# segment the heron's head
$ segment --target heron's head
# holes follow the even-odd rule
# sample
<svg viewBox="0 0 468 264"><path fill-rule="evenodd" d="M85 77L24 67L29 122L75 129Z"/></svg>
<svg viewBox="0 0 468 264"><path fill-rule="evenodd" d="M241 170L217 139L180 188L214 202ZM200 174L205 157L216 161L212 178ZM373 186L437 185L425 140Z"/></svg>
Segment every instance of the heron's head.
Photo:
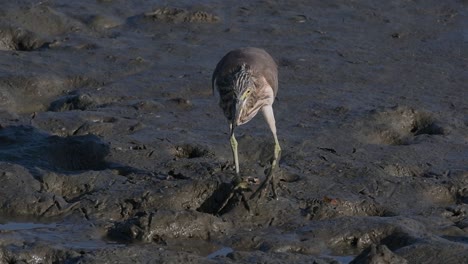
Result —
<svg viewBox="0 0 468 264"><path fill-rule="evenodd" d="M245 113L248 106L247 102L253 93L255 88L254 82L250 68L245 64L244 64L239 67L239 70L235 73L233 82L234 98L235 102L232 104L233 110L232 108L233 117L231 121L231 136L235 128L238 125L243 124L240 120Z"/></svg>

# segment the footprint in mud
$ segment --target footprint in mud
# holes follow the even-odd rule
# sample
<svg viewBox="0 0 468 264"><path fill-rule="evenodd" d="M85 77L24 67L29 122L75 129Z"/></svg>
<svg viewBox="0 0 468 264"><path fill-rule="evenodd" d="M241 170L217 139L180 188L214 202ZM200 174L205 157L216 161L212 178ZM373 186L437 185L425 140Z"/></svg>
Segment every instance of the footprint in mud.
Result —
<svg viewBox="0 0 468 264"><path fill-rule="evenodd" d="M369 126L373 127L374 130L371 134L371 141L381 144L396 145L407 145L412 143L414 138L419 135L444 135L445 133L444 129L438 125L434 117L430 113L416 110L412 108L404 107L398 107L385 111L375 113Z"/></svg>

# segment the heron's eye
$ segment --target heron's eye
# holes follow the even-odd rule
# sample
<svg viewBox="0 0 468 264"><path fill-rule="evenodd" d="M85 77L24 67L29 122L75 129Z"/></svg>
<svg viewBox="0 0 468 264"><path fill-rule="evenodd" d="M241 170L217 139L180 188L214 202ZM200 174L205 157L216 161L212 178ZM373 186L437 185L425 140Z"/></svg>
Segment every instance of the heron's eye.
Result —
<svg viewBox="0 0 468 264"><path fill-rule="evenodd" d="M244 100L245 100L248 95L250 94L251 90L249 89L245 91L242 95L241 99Z"/></svg>

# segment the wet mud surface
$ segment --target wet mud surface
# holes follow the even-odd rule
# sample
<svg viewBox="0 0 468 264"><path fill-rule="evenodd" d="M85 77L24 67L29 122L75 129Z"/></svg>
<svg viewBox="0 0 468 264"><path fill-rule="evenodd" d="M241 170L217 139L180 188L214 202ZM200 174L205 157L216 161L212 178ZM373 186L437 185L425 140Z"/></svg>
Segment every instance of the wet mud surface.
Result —
<svg viewBox="0 0 468 264"><path fill-rule="evenodd" d="M409 263L468 263L468 107L467 72L468 4L464 1L241 1L226 3L217 1L175 2L90 1L12 1L1 4L0 15L0 263ZM219 59L229 50L245 46L265 48L279 63L279 92L274 107L283 157L274 176L278 183L277 200L267 194L250 199L252 192L265 177L273 152L273 138L261 115L238 129L241 177L253 179L250 189L240 193L233 182L235 176L228 137L228 125L211 92L211 74Z"/></svg>

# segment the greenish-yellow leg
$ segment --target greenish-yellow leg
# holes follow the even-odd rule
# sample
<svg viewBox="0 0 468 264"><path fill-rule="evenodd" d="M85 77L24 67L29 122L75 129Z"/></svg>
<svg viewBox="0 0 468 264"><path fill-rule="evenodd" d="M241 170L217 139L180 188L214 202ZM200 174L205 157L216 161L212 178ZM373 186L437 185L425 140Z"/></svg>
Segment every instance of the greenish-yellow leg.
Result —
<svg viewBox="0 0 468 264"><path fill-rule="evenodd" d="M271 164L272 169L276 167L279 162L279 161L281 154L281 148L278 140L276 134L274 134L275 143L274 152L274 157L272 161L272 166Z"/></svg>
<svg viewBox="0 0 468 264"><path fill-rule="evenodd" d="M232 135L230 139L231 146L234 160L235 164L236 174L239 174L239 168L238 151L238 143L234 135L234 133L232 133Z"/></svg>
<svg viewBox="0 0 468 264"><path fill-rule="evenodd" d="M239 176L239 172L238 147L238 143L232 131L232 125L230 126L231 130L231 134L232 134L230 138L231 147L235 164L236 172L236 176L233 182L234 186L234 187L232 191L229 196L225 199L222 205L218 208L217 213L217 214L221 213L224 209L229 203L232 198L237 194L241 196L241 200L248 211L250 210L246 199L243 194L243 190L248 189L248 185L246 182L242 181L240 177Z"/></svg>
<svg viewBox="0 0 468 264"><path fill-rule="evenodd" d="M275 144L274 149L274 156L271 164L271 168L269 172L269 175L267 175L267 179L269 179L271 186L273 198L277 198L276 189L276 182L274 178L274 171L278 165L280 159L281 153L281 148L279 144L279 142L277 138L276 133L274 133Z"/></svg>
<svg viewBox="0 0 468 264"><path fill-rule="evenodd" d="M276 182L274 178L274 171L278 164L280 159L281 153L281 148L277 137L276 130L275 120L271 104L266 106L261 109L266 120L273 135L275 143L274 149L274 153L271 165L271 167L267 173L265 181L259 187L251 196L250 198L255 197L257 193L261 190L265 190L266 184L271 184L272 196L276 198L277 197L276 192Z"/></svg>

